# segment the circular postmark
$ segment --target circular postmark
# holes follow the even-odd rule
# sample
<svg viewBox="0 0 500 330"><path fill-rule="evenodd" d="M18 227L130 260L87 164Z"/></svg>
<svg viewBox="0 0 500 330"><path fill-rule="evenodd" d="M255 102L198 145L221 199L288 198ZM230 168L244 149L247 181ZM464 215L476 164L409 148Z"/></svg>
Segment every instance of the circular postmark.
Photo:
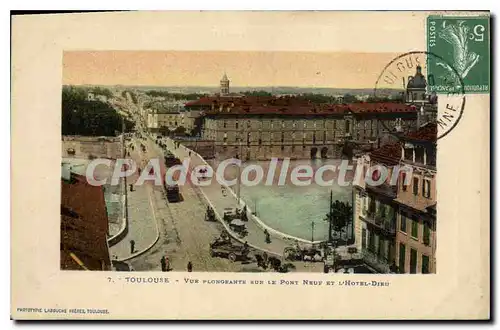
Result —
<svg viewBox="0 0 500 330"><path fill-rule="evenodd" d="M439 55L423 51L413 51L401 55L395 58L384 67L375 84L374 93L375 99L396 95L405 103L415 107L418 117L417 121L420 125L431 122L437 125L437 140L449 134L456 126L462 117L466 102L463 79L455 68ZM430 61L435 65L441 65L449 68L448 75L435 75L428 69ZM397 118L391 128L384 121L380 122L388 132L398 137L402 135Z"/></svg>

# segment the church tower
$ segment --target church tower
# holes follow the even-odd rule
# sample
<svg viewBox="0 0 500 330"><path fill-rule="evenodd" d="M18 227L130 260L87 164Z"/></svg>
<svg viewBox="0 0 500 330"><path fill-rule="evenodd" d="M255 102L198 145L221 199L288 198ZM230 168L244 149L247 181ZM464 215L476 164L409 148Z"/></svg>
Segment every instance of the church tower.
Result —
<svg viewBox="0 0 500 330"><path fill-rule="evenodd" d="M220 81L220 93L221 95L225 95L229 94L229 86L230 82L225 72L221 80Z"/></svg>

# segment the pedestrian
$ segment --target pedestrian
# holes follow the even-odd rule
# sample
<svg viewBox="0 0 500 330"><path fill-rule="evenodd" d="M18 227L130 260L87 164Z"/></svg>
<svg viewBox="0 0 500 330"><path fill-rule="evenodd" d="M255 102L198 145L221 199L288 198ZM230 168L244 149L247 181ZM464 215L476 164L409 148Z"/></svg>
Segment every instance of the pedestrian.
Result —
<svg viewBox="0 0 500 330"><path fill-rule="evenodd" d="M188 272L192 272L192 264L190 260L187 265L187 268Z"/></svg>
<svg viewBox="0 0 500 330"><path fill-rule="evenodd" d="M134 253L135 249L135 242L134 240L130 240L130 246L131 252L130 252L131 254Z"/></svg>
<svg viewBox="0 0 500 330"><path fill-rule="evenodd" d="M162 256L161 261L161 268L162 272L168 271L167 270L166 265L166 261L165 256Z"/></svg>
<svg viewBox="0 0 500 330"><path fill-rule="evenodd" d="M170 266L170 262L168 256L165 256L165 264L166 270L167 272L171 270Z"/></svg>

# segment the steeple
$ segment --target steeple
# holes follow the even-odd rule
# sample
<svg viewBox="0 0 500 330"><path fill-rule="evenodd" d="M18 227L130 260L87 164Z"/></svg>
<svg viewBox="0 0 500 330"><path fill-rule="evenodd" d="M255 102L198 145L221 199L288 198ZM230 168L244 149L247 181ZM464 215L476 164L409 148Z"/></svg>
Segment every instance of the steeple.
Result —
<svg viewBox="0 0 500 330"><path fill-rule="evenodd" d="M226 73L224 71L224 74L220 81L220 93L221 95L225 95L229 94L229 86L230 82L228 78Z"/></svg>

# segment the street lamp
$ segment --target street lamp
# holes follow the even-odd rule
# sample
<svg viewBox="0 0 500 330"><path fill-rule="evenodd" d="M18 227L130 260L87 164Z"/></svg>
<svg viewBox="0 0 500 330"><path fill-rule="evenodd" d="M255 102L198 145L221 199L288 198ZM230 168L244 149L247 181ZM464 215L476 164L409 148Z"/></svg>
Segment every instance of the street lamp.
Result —
<svg viewBox="0 0 500 330"><path fill-rule="evenodd" d="M311 223L311 244L313 244L314 240L314 228L315 226L314 219Z"/></svg>
<svg viewBox="0 0 500 330"><path fill-rule="evenodd" d="M238 185L237 190L238 208L240 204L240 200L241 182L241 163L239 167L238 165L238 176L237 181ZM239 152L238 159L240 159L240 163L242 158L241 153L242 152L241 149L242 145L241 144L241 138L239 138Z"/></svg>

